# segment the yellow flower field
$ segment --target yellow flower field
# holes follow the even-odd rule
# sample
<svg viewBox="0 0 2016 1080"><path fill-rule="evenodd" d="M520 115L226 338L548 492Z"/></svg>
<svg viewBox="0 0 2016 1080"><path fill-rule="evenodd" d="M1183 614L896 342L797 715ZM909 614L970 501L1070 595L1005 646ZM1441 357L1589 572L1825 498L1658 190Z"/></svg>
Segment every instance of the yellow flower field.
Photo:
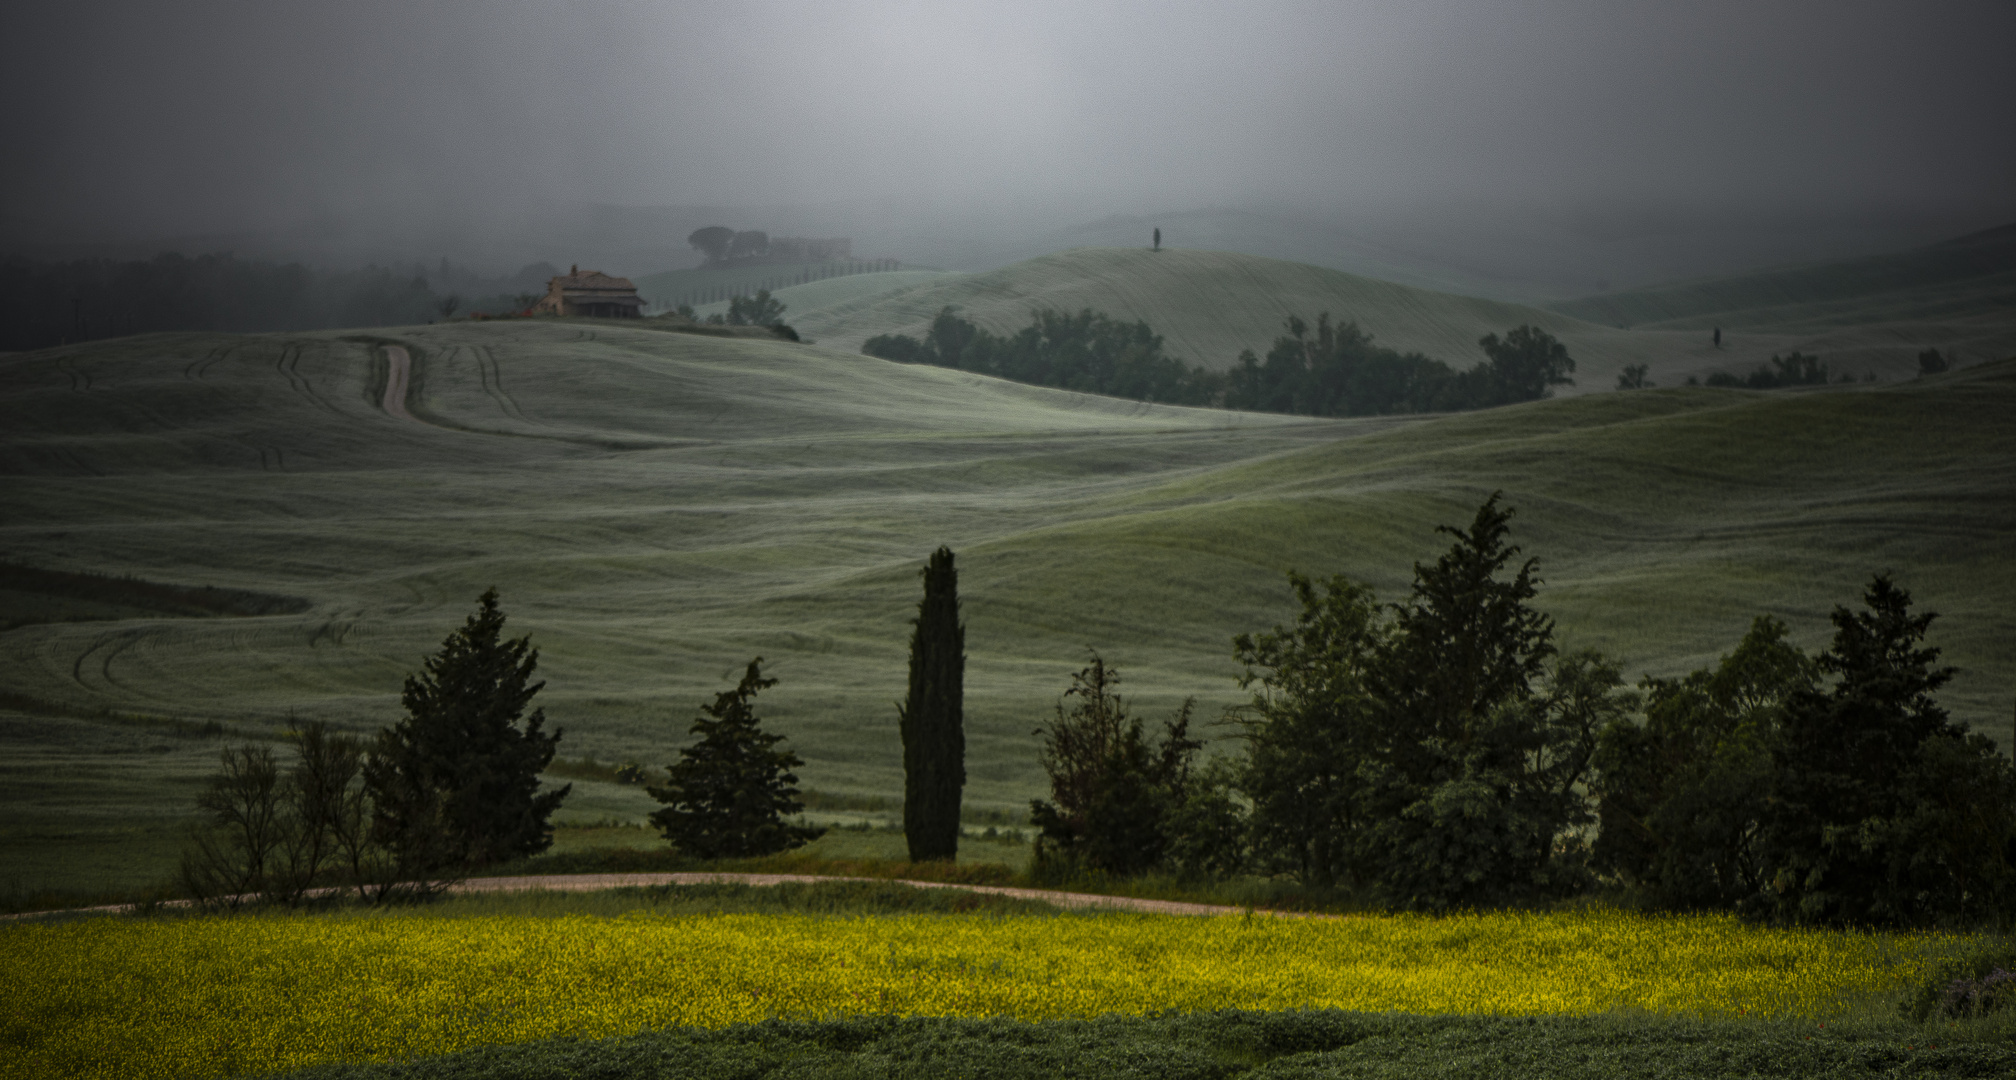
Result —
<svg viewBox="0 0 2016 1080"><path fill-rule="evenodd" d="M105 919L0 929L0 1044L5 1075L138 1077L207 1074L409 1056L560 1035L600 1037L671 1025L719 1026L774 1017L828 1017L867 1013L1041 1018L1171 1010L1334 1008L1421 1013L1582 1014L1623 1008L1698 1015L1817 1016L1912 981L1940 937L1755 929L1721 916L1655 917L1600 911L1569 915L1507 913L1439 918L1185 918L1122 914L1068 917L936 916L857 918L763 915L439 918L424 912L142 920Z"/></svg>

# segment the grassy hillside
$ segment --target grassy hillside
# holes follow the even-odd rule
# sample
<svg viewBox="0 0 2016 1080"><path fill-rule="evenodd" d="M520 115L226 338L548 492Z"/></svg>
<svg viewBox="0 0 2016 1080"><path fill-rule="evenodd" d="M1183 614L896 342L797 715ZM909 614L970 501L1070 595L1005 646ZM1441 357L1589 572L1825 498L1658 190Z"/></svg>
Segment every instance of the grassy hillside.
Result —
<svg viewBox="0 0 2016 1080"><path fill-rule="evenodd" d="M1552 310L1615 327L1702 329L1717 325L1737 329L1814 328L1875 323L1944 323L1981 319L1999 323L2016 322L2016 224L1909 251L1646 288L1555 303Z"/></svg>
<svg viewBox="0 0 2016 1080"><path fill-rule="evenodd" d="M775 290L772 295L786 305L785 322L792 323L811 317L817 322L817 313L830 306L856 303L863 300L938 282L957 275L956 272L933 270L899 270L828 278ZM726 315L729 301L719 301L696 306L696 314L703 316L718 313Z"/></svg>
<svg viewBox="0 0 2016 1080"><path fill-rule="evenodd" d="M1839 371L1899 380L1915 374L1917 351L1969 339L1975 360L1990 356L2004 338L2016 353L2016 328L1998 323L1984 328L1935 324L1868 329L1825 325L1726 335L1723 349L1714 348L1707 326L1618 329L1536 307L1437 292L1299 263L1221 252L1176 249L1084 248L1048 255L1003 268L790 314L800 332L834 348L855 349L869 337L887 332L920 335L943 306L956 305L968 319L996 332L1011 333L1025 326L1035 308L1095 309L1126 320L1144 320L1165 337L1169 353L1190 363L1229 368L1242 348L1265 353L1291 313L1312 321L1320 312L1355 321L1388 347L1423 352L1460 369L1484 359L1477 339L1522 324L1538 325L1565 341L1578 364L1575 385L1560 391L1565 395L1611 390L1625 365L1646 364L1657 384L1670 387L1719 370L1747 372L1774 354L1797 350L1819 354Z"/></svg>
<svg viewBox="0 0 2016 1080"><path fill-rule="evenodd" d="M699 306L700 294L722 289L748 289L768 288L776 291L802 281L811 284L864 276L856 269L867 265L865 261L741 266L727 269L688 268L638 276L632 279L640 296L650 303L674 306L683 302Z"/></svg>
<svg viewBox="0 0 2016 1080"><path fill-rule="evenodd" d="M1206 717L1238 699L1228 638L1290 617L1282 571L1347 572L1399 597L1411 563L1441 549L1433 526L1462 520L1497 488L1519 509L1514 537L1537 557L1564 644L1603 646L1637 673L1670 674L1714 659L1760 611L1779 614L1811 648L1827 639L1826 613L1886 567L1942 618L1935 635L1962 670L1948 703L2007 744L2016 678L2008 645L2015 633L2016 365L1999 364L1914 383L1773 394L1695 389L1587 396L1438 419L1318 421L1139 405L900 365L820 346L677 335L617 324L553 320L412 327L390 333L416 357L413 424L381 410L386 360L370 338L161 335L0 358L0 558L23 565L306 598L306 612L196 619L153 616L20 626L0 634L0 679L16 707L78 714L72 719L10 718L7 863L64 873L63 844L144 822L173 823L215 742L98 717L100 710L273 732L306 717L368 731L396 717L399 685L494 583L516 632L532 634L564 756L671 761L695 710L757 653L780 680L758 709L806 757L805 782L830 791L880 795L901 789L895 718L922 558L941 542L958 551L968 636L969 800L1009 811L1040 790L1031 732L1092 645L1116 664L1151 715L1194 693ZM569 812L622 819L648 808L637 789L583 782Z"/></svg>

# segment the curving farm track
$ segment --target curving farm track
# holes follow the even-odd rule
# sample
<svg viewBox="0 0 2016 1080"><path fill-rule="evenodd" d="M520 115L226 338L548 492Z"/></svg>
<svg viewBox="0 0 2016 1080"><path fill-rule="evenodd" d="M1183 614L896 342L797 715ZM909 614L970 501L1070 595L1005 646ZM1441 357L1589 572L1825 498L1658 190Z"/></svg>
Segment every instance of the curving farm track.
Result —
<svg viewBox="0 0 2016 1080"><path fill-rule="evenodd" d="M384 349L388 363L388 372L382 406L385 412L395 417L417 424L423 423L408 411L406 402L410 386L412 362L408 352L403 346L385 345Z"/></svg>

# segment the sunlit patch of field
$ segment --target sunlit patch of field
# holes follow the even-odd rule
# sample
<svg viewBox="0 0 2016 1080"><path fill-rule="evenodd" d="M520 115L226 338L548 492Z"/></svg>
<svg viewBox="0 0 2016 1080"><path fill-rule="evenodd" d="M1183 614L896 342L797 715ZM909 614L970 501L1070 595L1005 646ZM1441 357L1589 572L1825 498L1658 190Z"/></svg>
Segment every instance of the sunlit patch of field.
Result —
<svg viewBox="0 0 2016 1080"><path fill-rule="evenodd" d="M1461 1015L1586 1015L1621 1012L1711 1018L1824 1018L1898 995L1956 942L1939 936L1757 929L1723 916L1651 917L1594 909L1579 913L1322 919L992 915L829 918L800 915L434 916L409 911L338 915L89 920L0 930L0 1044L15 1049L14 1075L104 1077L216 1075L342 1061L385 1060L563 1036L595 1038L677 1026L717 1028L775 1018L831 1018L859 1015L1042 1018L1313 1008Z"/></svg>

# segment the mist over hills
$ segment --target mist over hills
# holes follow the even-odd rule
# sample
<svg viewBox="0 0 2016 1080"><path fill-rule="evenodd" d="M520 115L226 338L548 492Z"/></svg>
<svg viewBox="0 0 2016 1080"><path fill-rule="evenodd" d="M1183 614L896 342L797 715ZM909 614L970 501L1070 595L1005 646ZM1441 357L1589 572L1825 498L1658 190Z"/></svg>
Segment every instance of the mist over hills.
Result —
<svg viewBox="0 0 2016 1080"><path fill-rule="evenodd" d="M1909 250L1736 275L1686 281L1554 303L1550 309L1614 327L1697 329L1712 324L1743 328L1810 327L1909 321L1924 322L2008 318L2016 311L2016 223Z"/></svg>

